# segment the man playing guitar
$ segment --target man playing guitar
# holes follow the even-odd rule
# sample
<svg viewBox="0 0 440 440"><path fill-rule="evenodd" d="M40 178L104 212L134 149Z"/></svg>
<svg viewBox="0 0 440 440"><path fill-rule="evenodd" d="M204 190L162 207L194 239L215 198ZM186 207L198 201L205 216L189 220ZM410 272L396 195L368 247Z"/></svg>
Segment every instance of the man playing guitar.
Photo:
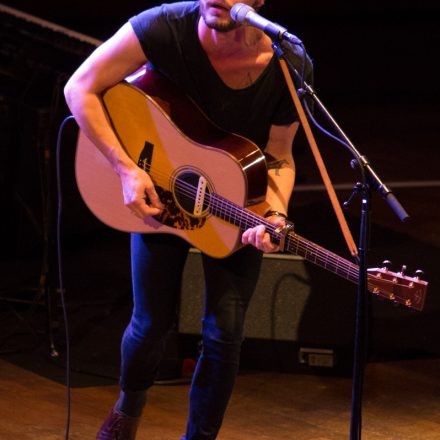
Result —
<svg viewBox="0 0 440 440"><path fill-rule="evenodd" d="M167 77L192 99L213 122L223 129L248 138L278 165L269 169L266 197L267 209L265 217L271 223L280 226L284 225L295 176L292 143L298 127L297 117L269 38L259 29L238 24L230 18L230 10L237 0L201 0L169 4L147 10L132 18L113 36L94 51L70 78L65 88L66 101L81 129L107 159L120 179L126 209L142 220L160 215L164 208L151 177L127 153L111 125L101 95L145 64ZM277 252L278 246L272 243L264 225L256 225L244 231L241 239L244 246L223 260L203 255L206 288L205 309L203 320L203 349L191 384L189 417L184 440L216 439L233 386L238 367L245 313L255 287L263 252ZM163 351L165 337L175 322L182 271L189 246L187 242L176 236L161 234L132 234L131 245L134 304L133 314L122 340L122 356L119 398L99 431L97 439L134 439L148 389L153 383ZM242 1L257 10L263 6L264 0Z"/></svg>

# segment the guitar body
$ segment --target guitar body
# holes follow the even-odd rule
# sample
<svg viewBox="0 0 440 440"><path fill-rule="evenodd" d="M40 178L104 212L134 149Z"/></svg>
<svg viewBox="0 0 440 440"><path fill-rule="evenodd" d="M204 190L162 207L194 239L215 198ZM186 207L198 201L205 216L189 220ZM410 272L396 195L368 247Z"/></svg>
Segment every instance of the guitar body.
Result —
<svg viewBox="0 0 440 440"><path fill-rule="evenodd" d="M124 204L120 180L108 161L84 134L80 132L77 146L75 169L77 182L82 198L93 213L104 223L111 227L122 231L145 233L171 233L181 237L207 254L216 257L225 257L240 248L242 230L235 225L211 214L209 208L210 196L214 194L222 196L242 207L257 206L264 201L267 183L267 169L263 154L257 146L245 138L225 132L212 124L201 112L195 104L175 88L162 76L151 70L147 70L130 83L122 82L111 88L102 97L110 121L121 143L131 158L151 176L161 199L166 208L161 216L148 218L144 221L135 216Z"/></svg>

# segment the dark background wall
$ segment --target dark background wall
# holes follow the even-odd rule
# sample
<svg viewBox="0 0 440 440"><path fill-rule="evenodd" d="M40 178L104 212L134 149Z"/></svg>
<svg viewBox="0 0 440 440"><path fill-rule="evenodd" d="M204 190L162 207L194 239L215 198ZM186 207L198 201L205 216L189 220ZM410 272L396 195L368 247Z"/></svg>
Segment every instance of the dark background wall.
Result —
<svg viewBox="0 0 440 440"><path fill-rule="evenodd" d="M316 64L318 84L322 89L351 96L362 95L378 99L383 92L389 97L405 95L417 96L421 99L430 99L431 93L439 90L432 63L439 40L438 15L440 7L435 1L394 1L382 2L376 1L353 4L346 2L328 2L324 1L300 2L269 0L261 13L269 18L282 24L303 39L309 52ZM62 2L47 0L37 2L26 0L5 0L5 4L100 39L106 39L125 21L132 15L144 9L162 3L159 1L148 1L110 2L66 1ZM417 87L417 81L423 81L423 87Z"/></svg>
<svg viewBox="0 0 440 440"><path fill-rule="evenodd" d="M439 345L435 337L440 310L440 282L437 266L440 243L440 200L438 186L423 186L424 181L440 180L439 159L438 101L440 94L436 60L440 46L439 3L399 1L350 3L320 1L304 2L268 0L261 14L283 25L303 40L315 66L315 85L320 97L359 149L369 157L384 182L406 182L403 187L396 187L396 194L412 216L411 222L401 224L382 199L374 198L371 252L371 265L378 265L383 258L393 259L397 270L403 263L412 269L425 268L430 287L424 313L415 314L383 304L376 305L376 343L378 351L440 353ZM3 218L5 234L2 261L11 280L10 289L18 291L24 275L29 282L39 277L40 263L27 259L40 256L44 232L44 185L40 150L48 147L53 157L48 165L52 169L56 130L63 117L68 114L61 93L65 79L93 48L70 44L55 35L50 43L36 38L37 33L26 30L16 37L17 28L5 22L0 55L3 59L0 108L3 157L8 159L1 164L2 204L11 208ZM81 292L94 290L94 298L113 298L129 292L129 278L126 236L108 231L94 219L83 205L75 188L73 172L73 145L63 149L63 184L65 200L64 223L65 245L71 265L66 267L70 291L80 296ZM106 39L133 14L162 2L133 0L128 2L53 1L5 0L6 5L101 40ZM299 233L346 256L345 247L324 192L295 192L289 211ZM348 165L350 156L340 147L317 134L332 179L337 183L354 183L358 178ZM298 186L321 182L301 133L294 147L298 171ZM322 320L328 305L320 300L323 288L318 282L303 313L304 329L316 327ZM337 325L337 309L343 309L343 315L352 316L352 302L332 302L333 325ZM359 223L359 202L354 202L347 215L356 237ZM72 143L76 133L71 125L65 137ZM341 201L348 197L350 191L338 191ZM17 263L23 268L29 263L29 270L16 271ZM84 270L96 263L93 274Z"/></svg>

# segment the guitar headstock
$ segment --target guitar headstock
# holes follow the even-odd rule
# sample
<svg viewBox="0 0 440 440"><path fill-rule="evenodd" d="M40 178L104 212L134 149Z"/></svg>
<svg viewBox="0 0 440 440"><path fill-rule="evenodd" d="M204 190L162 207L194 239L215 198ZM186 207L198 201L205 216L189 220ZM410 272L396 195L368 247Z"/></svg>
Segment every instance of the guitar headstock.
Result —
<svg viewBox="0 0 440 440"><path fill-rule="evenodd" d="M388 269L384 261L384 267L378 268L372 268L368 269L368 288L372 293L395 302L420 311L422 310L424 306L426 293L428 282L421 280L422 271L417 271L415 277L410 277L404 274L407 267L403 266L401 272L393 272Z"/></svg>

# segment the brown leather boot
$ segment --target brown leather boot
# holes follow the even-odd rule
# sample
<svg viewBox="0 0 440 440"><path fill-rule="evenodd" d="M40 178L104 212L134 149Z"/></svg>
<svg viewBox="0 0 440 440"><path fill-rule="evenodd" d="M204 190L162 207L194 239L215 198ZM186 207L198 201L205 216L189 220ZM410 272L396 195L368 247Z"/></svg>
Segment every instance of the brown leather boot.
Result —
<svg viewBox="0 0 440 440"><path fill-rule="evenodd" d="M96 440L135 440L136 433L138 426L140 417L134 417L128 416L114 408L113 407L104 422L96 437Z"/></svg>

